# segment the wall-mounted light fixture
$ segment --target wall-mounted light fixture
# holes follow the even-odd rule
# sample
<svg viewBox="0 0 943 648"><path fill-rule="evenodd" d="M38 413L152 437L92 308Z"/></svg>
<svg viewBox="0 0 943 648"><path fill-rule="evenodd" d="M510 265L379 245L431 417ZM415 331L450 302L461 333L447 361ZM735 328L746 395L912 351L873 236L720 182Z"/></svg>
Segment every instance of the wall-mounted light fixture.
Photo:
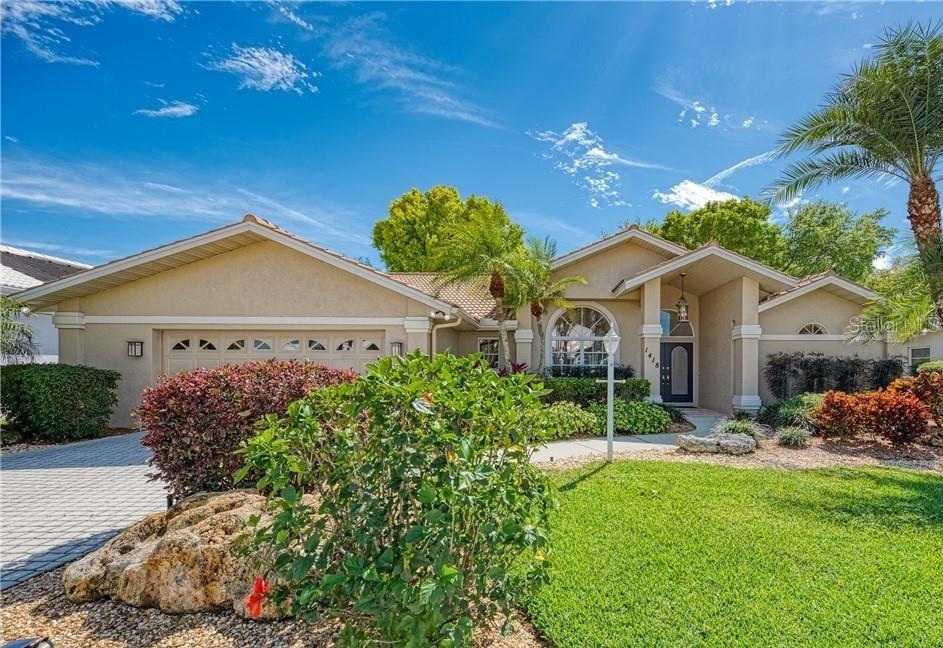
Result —
<svg viewBox="0 0 943 648"><path fill-rule="evenodd" d="M396 356L402 356L404 348L403 342L398 341L390 343L390 349L391 355Z"/></svg>
<svg viewBox="0 0 943 648"><path fill-rule="evenodd" d="M127 341L127 353L128 357L143 357L143 341Z"/></svg>

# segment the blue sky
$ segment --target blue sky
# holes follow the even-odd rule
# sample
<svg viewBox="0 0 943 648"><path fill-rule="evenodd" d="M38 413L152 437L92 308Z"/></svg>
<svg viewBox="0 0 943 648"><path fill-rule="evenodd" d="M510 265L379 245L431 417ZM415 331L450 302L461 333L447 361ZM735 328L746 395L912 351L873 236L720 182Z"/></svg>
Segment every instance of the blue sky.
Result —
<svg viewBox="0 0 943 648"><path fill-rule="evenodd" d="M562 252L583 244L627 221L659 219L672 208L688 209L726 194L756 196L784 166L768 155L784 128L817 105L841 73L866 56L886 26L940 16L938 4L705 2L625 4L389 4L192 3L146 0L63 5L24 1L6 6L2 32L2 240L93 264L178 239L257 213L298 234L352 256L378 257L368 242L373 221L385 216L389 202L409 188L444 184L498 200L534 235L555 237ZM856 211L887 207L892 225L905 229L905 186L854 180L804 195L846 202Z"/></svg>

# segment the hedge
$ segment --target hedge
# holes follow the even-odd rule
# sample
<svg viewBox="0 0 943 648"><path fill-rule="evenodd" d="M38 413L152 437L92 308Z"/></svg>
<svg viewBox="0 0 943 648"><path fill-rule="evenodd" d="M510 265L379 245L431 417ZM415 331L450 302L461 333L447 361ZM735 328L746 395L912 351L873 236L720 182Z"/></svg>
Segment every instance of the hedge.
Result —
<svg viewBox="0 0 943 648"><path fill-rule="evenodd" d="M671 425L671 417L665 409L653 403L618 399L613 403L614 415L614 432L633 435L658 434L667 432ZM607 434L607 406L602 403L594 403L587 410L597 417L597 434Z"/></svg>
<svg viewBox="0 0 943 648"><path fill-rule="evenodd" d="M148 432L141 443L155 452L151 463L176 497L203 491L219 491L233 488L233 475L242 465L242 459L234 453L254 432L256 423L267 414L284 414L289 404L318 388L353 381L355 373L313 363L279 360L269 360L207 369L165 377L153 388L145 390L138 410L143 428Z"/></svg>
<svg viewBox="0 0 943 648"><path fill-rule="evenodd" d="M106 428L117 400L117 386L121 376L118 372L86 366L61 364L23 364L6 366L0 372L0 390L3 396L3 405L16 428L25 435L35 440L60 441L88 438L101 434Z"/></svg>
<svg viewBox="0 0 943 648"><path fill-rule="evenodd" d="M902 356L885 359L866 359L855 356L826 356L820 353L791 352L768 354L764 375L771 392L777 399L785 400L799 393L808 392L820 393L831 390L858 392L885 388L894 380L903 375L904 363Z"/></svg>
<svg viewBox="0 0 943 648"><path fill-rule="evenodd" d="M930 360L917 365L916 370L917 373L932 373L936 372L943 373L943 360Z"/></svg>
<svg viewBox="0 0 943 648"><path fill-rule="evenodd" d="M602 403L606 401L607 387L605 382L599 382L593 378L549 377L544 379L544 387L553 391L543 397L544 403L552 403L562 401L569 401L586 408L595 403ZM641 401L650 395L650 384L648 380L637 378L628 378L622 383L615 383L615 397L628 401Z"/></svg>

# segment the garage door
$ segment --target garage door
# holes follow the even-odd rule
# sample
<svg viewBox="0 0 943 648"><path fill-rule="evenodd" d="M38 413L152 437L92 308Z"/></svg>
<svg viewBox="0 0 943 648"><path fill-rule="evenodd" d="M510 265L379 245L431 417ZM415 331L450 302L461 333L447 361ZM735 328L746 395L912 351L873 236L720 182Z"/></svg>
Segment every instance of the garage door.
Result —
<svg viewBox="0 0 943 648"><path fill-rule="evenodd" d="M366 365L376 361L385 347L382 331L215 331L209 330L187 331L175 331L165 330L163 336L163 371L171 374L203 367L212 368L227 364L237 364L252 360L261 360L273 358L295 359L320 363L339 368L363 372Z"/></svg>

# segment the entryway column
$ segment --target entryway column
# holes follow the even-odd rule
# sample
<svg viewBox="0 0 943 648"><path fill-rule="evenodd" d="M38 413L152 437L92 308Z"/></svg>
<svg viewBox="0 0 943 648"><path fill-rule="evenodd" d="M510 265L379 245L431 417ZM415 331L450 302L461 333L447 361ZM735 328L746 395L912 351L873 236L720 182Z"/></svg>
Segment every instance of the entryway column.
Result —
<svg viewBox="0 0 943 648"><path fill-rule="evenodd" d="M640 377L650 381L651 394L648 400L655 402L662 402L660 391L660 361L662 328L660 319L661 303L661 277L647 281L641 288L641 299L642 323L640 329L640 338L642 350Z"/></svg>
<svg viewBox="0 0 943 648"><path fill-rule="evenodd" d="M404 327L406 331L406 342L407 352L411 352L418 349L424 354L429 355L429 350L431 326L428 317L406 317L404 320Z"/></svg>
<svg viewBox="0 0 943 648"><path fill-rule="evenodd" d="M732 331L733 377L734 385L732 403L733 410L757 414L762 404L759 394L759 341L762 331L758 321L759 285L753 278L742 277L739 293L740 316Z"/></svg>

